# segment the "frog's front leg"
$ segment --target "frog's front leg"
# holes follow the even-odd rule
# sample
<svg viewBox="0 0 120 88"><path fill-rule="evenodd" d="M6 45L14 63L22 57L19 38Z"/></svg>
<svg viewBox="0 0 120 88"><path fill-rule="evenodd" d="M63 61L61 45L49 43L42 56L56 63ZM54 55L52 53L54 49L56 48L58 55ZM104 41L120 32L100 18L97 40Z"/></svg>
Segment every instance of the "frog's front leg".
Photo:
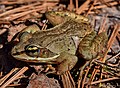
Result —
<svg viewBox="0 0 120 88"><path fill-rule="evenodd" d="M78 58L74 55L70 54L66 52L63 52L59 54L61 55L57 58L57 62L60 64L58 64L56 69L57 71L57 75L61 75L62 74L66 71L70 70L74 67L78 60Z"/></svg>

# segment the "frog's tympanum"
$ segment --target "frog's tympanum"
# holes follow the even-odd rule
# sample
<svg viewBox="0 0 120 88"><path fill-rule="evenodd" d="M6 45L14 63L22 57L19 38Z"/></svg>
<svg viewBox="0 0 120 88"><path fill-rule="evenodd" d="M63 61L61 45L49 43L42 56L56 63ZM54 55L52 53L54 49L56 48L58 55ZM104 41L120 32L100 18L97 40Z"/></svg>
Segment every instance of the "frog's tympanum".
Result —
<svg viewBox="0 0 120 88"><path fill-rule="evenodd" d="M12 56L19 60L30 62L41 63L53 64L57 64L56 70L56 74L61 74L68 70L71 70L74 66L78 60L78 59L76 55L76 51L78 51L83 58L87 60L90 60L99 56L101 56L101 53L103 49L106 45L107 40L107 36L105 33L101 33L98 35L96 35L96 33L93 29L89 22L88 23L88 18L69 12L47 12L46 14L46 18L48 19L50 23L54 25L54 27L46 30L41 30L34 32L36 33L31 33L26 31L20 34L20 42L15 46L13 48L11 52Z"/></svg>

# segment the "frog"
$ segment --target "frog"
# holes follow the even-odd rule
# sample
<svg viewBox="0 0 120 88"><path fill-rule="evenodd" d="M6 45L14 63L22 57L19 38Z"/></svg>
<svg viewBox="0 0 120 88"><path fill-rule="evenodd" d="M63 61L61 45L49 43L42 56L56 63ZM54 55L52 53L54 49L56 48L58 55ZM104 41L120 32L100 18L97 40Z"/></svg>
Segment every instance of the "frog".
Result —
<svg viewBox="0 0 120 88"><path fill-rule="evenodd" d="M95 58L98 57L102 57L105 55L103 54L107 49L107 47L108 37L106 32L102 32L97 35L97 34L93 28L92 27L90 23L90 22L89 18L85 17L81 15L76 14L72 12L64 11L65 12L61 11L59 12L50 12L50 14L48 13L50 15L46 15L48 19L53 25L57 25L61 23L65 20L70 18L71 19L72 19L78 23L82 24L82 22L84 26L91 26L91 30L90 28L91 31L87 34L86 34L84 38L81 39L83 39L79 44L78 50L79 54L83 55L80 57L82 57L86 60L90 60ZM55 16L52 14L56 14L58 16L53 17ZM56 19L58 19L57 21L56 23Z"/></svg>
<svg viewBox="0 0 120 88"><path fill-rule="evenodd" d="M20 35L20 40L18 44L13 47L11 51L11 55L15 58L22 61L38 63L52 64L56 64L56 73L54 74L60 75L70 70L74 67L78 60L78 58L76 55L77 50L86 60L89 60L98 56L98 52L97 52L93 49L96 49L98 44L104 47L106 43L105 43L101 40L105 40L106 41L105 37L101 37L101 35L104 35L104 33L102 34L98 37L96 37L96 33L93 28L88 21L88 18L84 17L85 16L78 15L74 13L61 11L51 11L45 13L46 17L51 24L55 26L51 28L49 28L46 30L40 30L33 33L32 33L25 31ZM92 46L93 47L89 49L89 51L92 50L94 51L96 55L91 55L94 53L90 53L90 57L87 55L89 57L85 57L88 50L85 48L88 48ZM94 41L98 43L95 44L91 43ZM91 36L92 38L92 39L90 38ZM81 48L84 47L84 49ZM101 51L101 49L98 50Z"/></svg>

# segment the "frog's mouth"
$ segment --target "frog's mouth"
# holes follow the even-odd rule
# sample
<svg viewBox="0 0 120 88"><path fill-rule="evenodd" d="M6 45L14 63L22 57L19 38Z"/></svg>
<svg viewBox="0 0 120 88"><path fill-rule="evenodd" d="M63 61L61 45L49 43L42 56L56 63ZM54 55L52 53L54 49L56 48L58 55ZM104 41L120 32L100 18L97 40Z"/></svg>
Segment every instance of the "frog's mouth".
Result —
<svg viewBox="0 0 120 88"><path fill-rule="evenodd" d="M11 53L13 57L19 60L29 62L42 63L50 63L54 64L55 62L55 65L57 60L56 59L61 55L51 52L50 50L43 48L40 49L40 50L36 52L36 50L23 51L14 53Z"/></svg>

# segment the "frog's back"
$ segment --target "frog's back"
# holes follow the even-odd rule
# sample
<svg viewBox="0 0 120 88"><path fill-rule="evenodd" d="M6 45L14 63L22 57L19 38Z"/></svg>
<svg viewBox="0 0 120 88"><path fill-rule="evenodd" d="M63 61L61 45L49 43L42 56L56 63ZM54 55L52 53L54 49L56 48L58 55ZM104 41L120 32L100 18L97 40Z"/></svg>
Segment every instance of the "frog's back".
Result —
<svg viewBox="0 0 120 88"><path fill-rule="evenodd" d="M40 45L45 47L51 42L59 38L65 37L62 35L71 36L79 36L77 37L82 38L86 35L90 33L91 33L92 29L90 25L83 23L78 23L73 20L70 20L66 21L66 22L56 26L52 28L48 29L45 31L41 31L34 33L31 39L27 41L29 41L31 43L35 43L40 44Z"/></svg>
<svg viewBox="0 0 120 88"><path fill-rule="evenodd" d="M47 30L48 31L44 31L36 32L30 40L29 38L29 42L32 44L36 44L39 45L43 47L46 47L52 51L58 53L65 51L69 52L74 54L76 50L75 42L72 37L75 36L79 37L77 38L82 38L87 34L91 32L91 26L90 26L87 24L83 23L79 23L73 20L69 20L65 22L52 28Z"/></svg>

